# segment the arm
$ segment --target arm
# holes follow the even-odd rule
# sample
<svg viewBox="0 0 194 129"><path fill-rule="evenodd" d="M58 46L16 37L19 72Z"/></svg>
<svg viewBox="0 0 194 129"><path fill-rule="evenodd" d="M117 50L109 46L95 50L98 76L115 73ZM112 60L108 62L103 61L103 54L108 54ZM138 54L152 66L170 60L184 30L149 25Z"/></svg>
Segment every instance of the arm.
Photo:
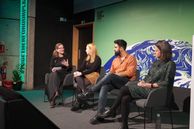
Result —
<svg viewBox="0 0 194 129"><path fill-rule="evenodd" d="M95 60L90 68L83 70L82 73L83 75L88 74L94 72L99 68L101 67L101 61L100 57L96 56Z"/></svg>
<svg viewBox="0 0 194 129"><path fill-rule="evenodd" d="M62 66L63 64L62 68L66 69L68 72L72 71L72 63L70 59L69 61L69 58L65 53L64 58L62 62Z"/></svg>
<svg viewBox="0 0 194 129"><path fill-rule="evenodd" d="M52 68L55 66L54 61L54 57L52 55L50 62L50 66L49 67L50 71L52 71Z"/></svg>
<svg viewBox="0 0 194 129"><path fill-rule="evenodd" d="M167 67L165 74L165 76L163 80L157 83L158 85L162 87L166 87L170 85L173 85L174 81L174 79L176 71L176 65L173 61L169 61Z"/></svg>
<svg viewBox="0 0 194 129"><path fill-rule="evenodd" d="M86 60L84 59L80 66L77 70L77 71L82 72L86 67Z"/></svg>
<svg viewBox="0 0 194 129"><path fill-rule="evenodd" d="M131 56L128 58L128 64L126 65L129 65L125 67L127 67L126 70L120 72L116 72L117 75L125 77L127 76L130 77L134 76L134 74L136 74L137 61L136 61L135 57Z"/></svg>
<svg viewBox="0 0 194 129"><path fill-rule="evenodd" d="M158 81L155 83L148 82L142 81L138 83L138 86L149 88L155 88L162 87L166 87L173 84L174 82L174 78L176 70L176 65L173 61L169 61L166 67L164 68L167 68L162 70L164 70L163 73L162 73L159 75L160 77L159 81ZM147 77L148 79L148 76Z"/></svg>

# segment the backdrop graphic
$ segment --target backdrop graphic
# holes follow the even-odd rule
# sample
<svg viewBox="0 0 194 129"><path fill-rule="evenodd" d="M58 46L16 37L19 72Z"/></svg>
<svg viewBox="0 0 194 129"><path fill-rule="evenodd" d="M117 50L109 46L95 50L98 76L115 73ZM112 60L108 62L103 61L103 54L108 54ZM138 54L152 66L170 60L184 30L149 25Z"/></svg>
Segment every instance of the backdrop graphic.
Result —
<svg viewBox="0 0 194 129"><path fill-rule="evenodd" d="M186 88L190 88L191 84L191 72L192 52L192 45L189 43L185 41L173 40L167 40L172 46L173 47L172 52L173 50L173 60L176 64L176 74L175 79L174 86L179 87ZM153 44L156 43L156 40L147 40L143 42L139 42L127 47L127 49L126 49L128 53L133 55L136 57L138 64L137 68L140 72L140 76L139 78L140 80L143 79L148 72L148 70L151 64L156 60L154 56L153 55ZM112 61L115 57L116 56L112 56L105 64L104 67L107 73L109 71Z"/></svg>

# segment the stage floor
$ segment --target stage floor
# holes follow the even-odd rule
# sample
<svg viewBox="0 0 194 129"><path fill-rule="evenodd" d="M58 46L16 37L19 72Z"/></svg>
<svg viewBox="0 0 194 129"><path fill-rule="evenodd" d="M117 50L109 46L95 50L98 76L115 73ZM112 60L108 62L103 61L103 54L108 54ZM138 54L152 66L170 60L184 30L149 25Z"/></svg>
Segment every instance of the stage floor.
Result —
<svg viewBox="0 0 194 129"><path fill-rule="evenodd" d="M118 122L119 114L116 118L112 118L108 119L103 123L102 123L95 125L91 125L89 122L90 118L91 118L95 115L96 111L94 111L94 108L84 109L86 110L80 110L76 112L73 112L70 110L71 106L71 95L72 95L71 91L65 91L64 93L65 99L64 103L66 104L63 106L60 105L54 108L50 108L49 103L50 102L44 102L44 91L42 90L29 90L27 91L20 91L19 93L21 94L39 110L53 122L61 129L118 129L120 126L120 122ZM189 114L177 111L174 111L173 114L174 129L189 129ZM141 116L129 121L129 128L132 129L143 129L143 116L142 118ZM161 113L162 122L162 126L161 124L162 129L171 129L170 119L169 114L168 112L163 112L164 113ZM146 126L147 129L155 129L155 124L153 120L153 123L147 123ZM134 108L134 111L129 115L132 116L137 114L137 113Z"/></svg>

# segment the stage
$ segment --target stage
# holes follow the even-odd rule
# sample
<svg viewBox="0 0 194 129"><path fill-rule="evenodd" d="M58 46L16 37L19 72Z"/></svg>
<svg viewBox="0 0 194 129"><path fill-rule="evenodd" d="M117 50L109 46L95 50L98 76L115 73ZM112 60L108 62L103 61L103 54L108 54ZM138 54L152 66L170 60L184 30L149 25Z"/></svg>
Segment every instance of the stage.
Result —
<svg viewBox="0 0 194 129"><path fill-rule="evenodd" d="M20 91L19 93L23 96L40 111L54 123L61 129L92 129L118 129L120 126L119 117L121 116L119 115L115 118L110 118L106 120L102 123L95 125L91 125L88 120L94 116L96 112L94 111L95 109L96 108L92 107L88 109L80 110L76 112L73 112L70 110L71 106L71 95L72 95L71 91L65 91L64 94L65 99L64 102L64 106L60 105L59 105L54 108L50 108L49 103L50 102L44 102L44 91L42 90L31 90L27 91ZM174 129L188 129L189 127L189 114L177 111L173 111L173 117ZM139 116L141 117L134 118L136 119L129 120L129 128L132 129L142 129L143 127L143 117ZM169 114L168 112L163 112L161 113L162 125L162 129L171 129L170 119ZM146 128L151 129L155 129L155 123L153 120L153 123L148 123L146 124ZM135 108L134 111L129 115L132 116L137 114L136 109Z"/></svg>

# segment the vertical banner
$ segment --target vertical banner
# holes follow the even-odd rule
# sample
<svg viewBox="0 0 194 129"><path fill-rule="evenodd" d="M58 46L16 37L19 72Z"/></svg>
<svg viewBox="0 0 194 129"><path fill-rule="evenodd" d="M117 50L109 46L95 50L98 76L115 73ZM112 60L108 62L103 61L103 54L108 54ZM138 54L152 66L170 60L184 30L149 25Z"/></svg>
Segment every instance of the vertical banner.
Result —
<svg viewBox="0 0 194 129"><path fill-rule="evenodd" d="M20 0L20 65L24 65L24 67L26 66L27 52L28 36L28 0ZM22 81L26 80L25 79L24 77L25 71L25 69L24 72L22 74Z"/></svg>
<svg viewBox="0 0 194 129"><path fill-rule="evenodd" d="M192 129L194 129L194 110L192 110L194 107L194 65L192 65L192 71L191 78L192 76L191 83L191 92L190 107L190 124L189 128ZM192 41L192 64L194 64L194 36L193 34Z"/></svg>

